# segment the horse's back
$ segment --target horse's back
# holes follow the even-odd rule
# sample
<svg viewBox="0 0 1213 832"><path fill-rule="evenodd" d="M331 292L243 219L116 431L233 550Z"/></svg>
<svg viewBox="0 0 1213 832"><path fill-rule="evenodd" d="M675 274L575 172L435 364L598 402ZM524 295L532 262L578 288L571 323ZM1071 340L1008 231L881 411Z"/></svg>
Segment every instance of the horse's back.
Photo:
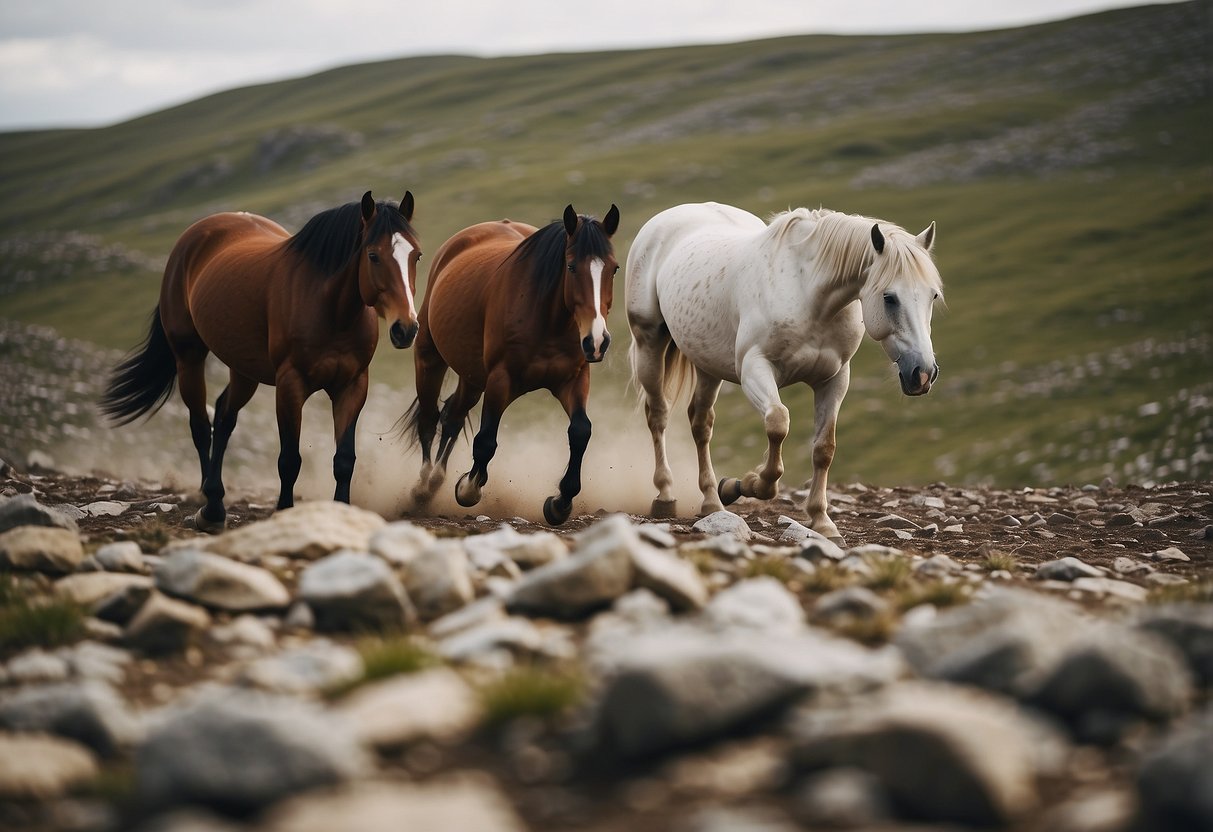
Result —
<svg viewBox="0 0 1213 832"><path fill-rule="evenodd" d="M485 321L493 279L501 264L518 245L537 230L534 226L506 220L476 224L456 233L441 246L430 269L426 294L419 317L427 335L448 365L462 377L477 381L483 374Z"/></svg>
<svg viewBox="0 0 1213 832"><path fill-rule="evenodd" d="M272 276L272 255L290 235L279 224L254 214L232 212L211 215L191 225L179 238L167 261L160 299L160 312L170 342L176 350L203 347L212 351L226 363L264 382L272 382L272 372L263 351L267 351L267 287Z"/></svg>

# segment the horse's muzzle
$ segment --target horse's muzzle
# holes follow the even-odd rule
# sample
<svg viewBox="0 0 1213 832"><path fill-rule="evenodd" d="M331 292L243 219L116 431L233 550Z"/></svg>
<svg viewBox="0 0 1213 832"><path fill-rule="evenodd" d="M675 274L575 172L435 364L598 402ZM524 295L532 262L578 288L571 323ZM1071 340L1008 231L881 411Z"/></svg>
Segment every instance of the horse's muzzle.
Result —
<svg viewBox="0 0 1213 832"><path fill-rule="evenodd" d="M394 347L398 349L403 349L411 346L418 332L419 325L415 322L406 327L398 318L391 326L389 330L390 339Z"/></svg>
<svg viewBox="0 0 1213 832"><path fill-rule="evenodd" d="M582 340L581 344L587 363L597 363L603 360L611 341L610 333L604 333L600 351L596 353L592 336L588 335Z"/></svg>
<svg viewBox="0 0 1213 832"><path fill-rule="evenodd" d="M908 396L919 396L928 393L939 374L938 364L933 363L929 370L918 365L907 367L899 365L899 379L903 393Z"/></svg>

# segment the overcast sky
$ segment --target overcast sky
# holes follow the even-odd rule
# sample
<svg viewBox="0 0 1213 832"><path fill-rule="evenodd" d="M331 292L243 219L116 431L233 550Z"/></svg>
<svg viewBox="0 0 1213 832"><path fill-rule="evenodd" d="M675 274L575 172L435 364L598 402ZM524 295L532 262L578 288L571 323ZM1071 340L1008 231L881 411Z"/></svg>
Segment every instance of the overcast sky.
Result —
<svg viewBox="0 0 1213 832"><path fill-rule="evenodd" d="M454 52L484 56L729 41L803 33L890 33L987 29L1062 18L1113 7L1140 5L1142 0L830 0L594 0L585 3L562 0L437 0L425 3L385 0L0 0L0 130L37 126L90 126L112 123L219 90L382 58Z"/></svg>

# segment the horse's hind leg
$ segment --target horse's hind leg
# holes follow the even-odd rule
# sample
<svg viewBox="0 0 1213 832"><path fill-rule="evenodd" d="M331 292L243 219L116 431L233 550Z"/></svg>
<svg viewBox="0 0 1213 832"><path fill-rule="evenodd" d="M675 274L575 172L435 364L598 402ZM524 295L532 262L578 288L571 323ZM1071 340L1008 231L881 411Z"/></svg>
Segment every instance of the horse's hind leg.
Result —
<svg viewBox="0 0 1213 832"><path fill-rule="evenodd" d="M248 402L257 389L258 383L252 379L231 371L229 384L217 400L215 408L214 436L210 462L203 488L207 502L195 516L196 528L203 531L219 531L225 526L226 512L223 502L225 490L222 480L223 462L228 442L237 422L238 413Z"/></svg>
<svg viewBox="0 0 1213 832"><path fill-rule="evenodd" d="M503 412L515 397L509 371L500 365L489 373L486 385L480 427L473 441L473 464L471 470L458 480L455 490L457 502L463 507L471 507L481 500L481 490L488 480L488 466L495 454L497 447L497 434Z"/></svg>
<svg viewBox="0 0 1213 832"><path fill-rule="evenodd" d="M813 444L813 473L805 509L812 529L841 544L842 539L837 527L828 515L827 494L827 481L835 450L835 429L840 406L849 388L850 366L848 362L832 379L814 388L815 404L815 428Z"/></svg>
<svg viewBox="0 0 1213 832"><path fill-rule="evenodd" d="M557 526L565 522L571 513L572 501L581 490L581 470L583 457L591 437L592 426L586 411L590 382L588 365L584 365L580 373L570 382L555 393L570 420L568 431L570 457L566 471L559 484L559 494L546 500L543 507L544 518L550 525Z"/></svg>
<svg viewBox="0 0 1213 832"><path fill-rule="evenodd" d="M448 368L430 338L427 328L423 327L418 335L414 348L417 397L416 429L417 439L421 449L423 462L418 481L412 492L413 501L418 507L427 504L443 480L443 472L436 471L431 458L432 447L440 417L438 402L442 384Z"/></svg>
<svg viewBox="0 0 1213 832"><path fill-rule="evenodd" d="M634 325L632 350L633 372L642 393L646 418L653 444L655 464L653 482L659 493L651 505L650 515L659 518L667 518L676 516L676 503L672 493L673 474L667 459L665 436L668 423L669 407L665 392L665 353L672 343L667 332L662 336L654 336Z"/></svg>
<svg viewBox="0 0 1213 832"><path fill-rule="evenodd" d="M770 499L776 495L779 481L784 470L781 449L790 427L789 413L781 401L773 370L768 361L755 349L744 355L741 364L741 386L748 399L763 416L768 442L767 458L762 466L738 479L721 479L718 488L723 505L729 505L741 496Z"/></svg>
<svg viewBox="0 0 1213 832"><path fill-rule="evenodd" d="M698 455L699 478L698 485L704 497L699 514L706 515L723 508L717 489L717 481L710 455L710 441L712 437L714 422L714 407L722 380L705 375L702 371L697 371L695 386L688 409L688 415Z"/></svg>
<svg viewBox="0 0 1213 832"><path fill-rule="evenodd" d="M178 353L177 365L178 375L178 387L181 398L189 413L189 421L192 439L198 455L200 468L200 489L205 485L209 467L212 435L210 419L207 412L207 390L205 378L205 364L206 350L199 355L194 351Z"/></svg>
<svg viewBox="0 0 1213 832"><path fill-rule="evenodd" d="M365 369L341 390L331 394L336 449L333 461L333 469L335 484L334 501L350 503L350 487L356 459L356 424L367 397L368 383L368 374Z"/></svg>

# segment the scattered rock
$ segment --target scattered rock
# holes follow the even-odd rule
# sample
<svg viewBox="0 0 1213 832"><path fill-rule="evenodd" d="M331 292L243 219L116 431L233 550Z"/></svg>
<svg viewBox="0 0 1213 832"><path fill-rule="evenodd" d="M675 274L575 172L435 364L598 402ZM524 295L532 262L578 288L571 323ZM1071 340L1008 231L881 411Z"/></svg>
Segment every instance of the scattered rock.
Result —
<svg viewBox="0 0 1213 832"><path fill-rule="evenodd" d="M340 551L310 565L303 571L299 583L299 598L308 604L314 613L317 628L323 630L356 630L362 628L385 630L399 630L409 627L416 619L415 610L401 583L384 560L366 552Z"/></svg>
<svg viewBox="0 0 1213 832"><path fill-rule="evenodd" d="M112 596L125 593L129 590L136 592L143 590L150 592L153 582L149 576L107 572L93 572L70 575L55 582L54 588L57 595L73 602L93 609Z"/></svg>
<svg viewBox="0 0 1213 832"><path fill-rule="evenodd" d="M475 727L480 717L479 700L472 688L455 672L447 668L435 668L412 674L405 674L362 686L342 700L337 707L336 713L349 723L360 741L379 749L394 749L419 740L451 742L463 737Z"/></svg>
<svg viewBox="0 0 1213 832"><path fill-rule="evenodd" d="M154 571L156 585L162 592L216 609L238 612L283 608L290 603L290 594L278 579L267 570L197 549L180 549L171 553Z"/></svg>
<svg viewBox="0 0 1213 832"><path fill-rule="evenodd" d="M1103 569L1089 565L1077 558L1071 556L1043 563L1036 570L1035 575L1036 579L1049 580L1072 581L1081 577L1096 578L1103 577L1106 573Z"/></svg>
<svg viewBox="0 0 1213 832"><path fill-rule="evenodd" d="M429 531L408 521L398 521L387 525L374 532L369 539L369 550L397 568L408 566L416 556L433 544L436 539Z"/></svg>
<svg viewBox="0 0 1213 832"><path fill-rule="evenodd" d="M467 554L461 542L456 540L438 540L414 555L404 568L404 584L409 597L415 605L420 619L429 620L437 618L458 609L471 601L474 597Z"/></svg>
<svg viewBox="0 0 1213 832"><path fill-rule="evenodd" d="M875 526L881 528L908 530L915 530L920 528L917 523L901 516L894 514L888 514L874 521Z"/></svg>
<svg viewBox="0 0 1213 832"><path fill-rule="evenodd" d="M1176 603L1154 607L1144 614L1137 626L1167 640L1183 654L1198 685L1205 688L1213 686L1213 605L1196 603Z"/></svg>
<svg viewBox="0 0 1213 832"><path fill-rule="evenodd" d="M1144 602L1149 597L1146 589L1130 582L1101 577L1079 577L1072 582L1072 587L1081 591L1134 603Z"/></svg>
<svg viewBox="0 0 1213 832"><path fill-rule="evenodd" d="M805 627L805 614L797 598L782 584L770 576L760 576L739 582L717 594L705 608L704 614L708 620L721 629L743 628L774 633L797 633Z"/></svg>
<svg viewBox="0 0 1213 832"><path fill-rule="evenodd" d="M1172 546L1153 552L1149 556L1152 560L1163 561L1169 561L1188 562L1192 559L1177 547Z"/></svg>
<svg viewBox="0 0 1213 832"><path fill-rule="evenodd" d="M97 763L92 753L77 743L57 737L40 734L14 734L0 733L0 800L45 800L62 796L70 790L94 779L98 773Z"/></svg>
<svg viewBox="0 0 1213 832"><path fill-rule="evenodd" d="M692 525L692 529L710 536L721 535L728 535L743 541L748 541L753 534L749 526L743 518L732 512L722 509L700 519Z"/></svg>
<svg viewBox="0 0 1213 832"><path fill-rule="evenodd" d="M9 682L19 684L65 681L71 674L71 667L66 659L58 655L48 653L39 648L33 648L10 659L4 668L7 672Z"/></svg>
<svg viewBox="0 0 1213 832"><path fill-rule="evenodd" d="M815 563L824 559L837 562L845 559L850 552L844 552L836 543L810 529L810 534L805 537L799 555L803 558L811 562Z"/></svg>
<svg viewBox="0 0 1213 832"><path fill-rule="evenodd" d="M798 789L796 797L796 813L799 820L810 828L823 827L833 829L864 829L874 827L889 819L891 812L888 796L879 778L858 768L838 767L808 775Z"/></svg>
<svg viewBox="0 0 1213 832"><path fill-rule="evenodd" d="M360 678L364 671L364 664L360 654L353 648L333 643L325 639L319 639L256 661L246 667L239 677L242 683L270 692L299 695L319 694Z"/></svg>
<svg viewBox="0 0 1213 832"><path fill-rule="evenodd" d="M1154 567L1149 564L1134 560L1131 558L1123 556L1117 556L1113 563L1113 571L1121 575L1134 576L1143 576L1154 572Z"/></svg>
<svg viewBox="0 0 1213 832"><path fill-rule="evenodd" d="M103 621L124 626L136 615L155 591L150 579L145 583L126 584L120 589L96 603L92 611L94 616Z"/></svg>
<svg viewBox="0 0 1213 832"><path fill-rule="evenodd" d="M831 591L821 596L813 607L811 619L814 624L833 623L849 620L864 620L873 618L888 611L889 603L866 587L852 586Z"/></svg>
<svg viewBox="0 0 1213 832"><path fill-rule="evenodd" d="M702 609L708 600L708 591L701 575L694 565L676 555L657 549L638 539L631 551L636 577L636 585L649 590L667 601L674 610L681 611Z"/></svg>
<svg viewBox="0 0 1213 832"><path fill-rule="evenodd" d="M130 646L152 654L178 652L185 649L204 631L209 627L211 620L205 609L153 592L136 614L129 622L124 633L124 642Z"/></svg>
<svg viewBox="0 0 1213 832"><path fill-rule="evenodd" d="M85 556L78 532L64 528L48 526L25 525L0 533L0 569L46 572L52 574L70 573L80 565Z"/></svg>
<svg viewBox="0 0 1213 832"><path fill-rule="evenodd" d="M63 513L52 508L40 504L32 494L22 494L12 497L0 498L0 533L22 526L56 527L77 533L78 529L76 521Z"/></svg>
<svg viewBox="0 0 1213 832"><path fill-rule="evenodd" d="M0 696L0 728L20 732L40 732L53 734L81 742L102 757L113 757L136 741L140 732L140 725L130 712L126 704L111 686L101 682L85 680L30 686Z"/></svg>
<svg viewBox="0 0 1213 832"><path fill-rule="evenodd" d="M125 513L130 507L129 503L117 501L96 501L83 506L85 513L92 517L118 517Z"/></svg>
<svg viewBox="0 0 1213 832"><path fill-rule="evenodd" d="M500 528L488 534L471 536L463 539L463 543L473 561L479 563L480 558L505 557L526 571L568 556L568 548L562 539L552 532L541 532L523 535L507 524L502 524Z"/></svg>
<svg viewBox="0 0 1213 832"><path fill-rule="evenodd" d="M293 557L314 560L342 549L367 551L371 536L387 524L378 514L338 502L310 501L274 514L268 519L256 522L216 537L190 540L189 545L242 561L255 562L271 557Z"/></svg>
<svg viewBox="0 0 1213 832"><path fill-rule="evenodd" d="M276 640L274 632L264 621L250 614L245 614L237 617L228 623L211 628L207 634L208 639L215 643L225 645L235 645L263 649L269 649L274 647Z"/></svg>
<svg viewBox="0 0 1213 832"><path fill-rule="evenodd" d="M584 532L574 554L531 571L515 584L505 604L512 611L563 618L577 618L606 605L632 588L635 571L632 549L641 543L625 516L617 516L595 524Z"/></svg>
<svg viewBox="0 0 1213 832"><path fill-rule="evenodd" d="M293 793L354 779L369 770L368 760L356 742L337 720L316 707L293 698L239 689L220 689L206 692L167 712L138 749L135 764L139 793L147 805L157 807L196 803L234 814L254 811ZM355 828L338 821L332 828Z"/></svg>
<svg viewBox="0 0 1213 832"><path fill-rule="evenodd" d="M107 544L99 548L94 555L96 559L105 570L113 572L142 573L146 570L141 549L138 543L131 541L120 541Z"/></svg>
<svg viewBox="0 0 1213 832"><path fill-rule="evenodd" d="M962 567L955 560L944 554L938 554L914 564L913 570L915 574L931 577L941 577L961 571Z"/></svg>

